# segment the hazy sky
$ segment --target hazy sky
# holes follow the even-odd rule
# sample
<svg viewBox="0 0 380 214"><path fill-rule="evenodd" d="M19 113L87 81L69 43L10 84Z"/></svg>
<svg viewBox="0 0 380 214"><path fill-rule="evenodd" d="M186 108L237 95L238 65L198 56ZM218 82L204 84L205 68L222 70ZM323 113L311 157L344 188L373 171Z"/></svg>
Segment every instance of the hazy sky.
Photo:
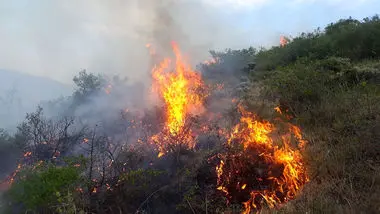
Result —
<svg viewBox="0 0 380 214"><path fill-rule="evenodd" d="M278 44L280 35L296 35L303 31L309 31L348 16L361 19L367 16L371 16L380 11L380 0L374 0L221 0L76 0L0 0L0 68L26 72L41 76L46 76L62 82L70 83L73 76L81 69L87 69L92 72L118 73L133 79L142 79L149 68L149 56L144 44L157 41L163 47L168 40L176 39L193 61L202 60L208 56L208 49L237 48L262 45L266 46Z"/></svg>

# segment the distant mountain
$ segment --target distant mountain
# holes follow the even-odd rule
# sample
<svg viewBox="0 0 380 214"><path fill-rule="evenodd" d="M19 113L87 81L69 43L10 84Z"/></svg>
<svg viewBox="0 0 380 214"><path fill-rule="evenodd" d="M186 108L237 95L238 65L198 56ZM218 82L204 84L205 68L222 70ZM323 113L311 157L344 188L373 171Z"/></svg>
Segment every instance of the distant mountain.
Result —
<svg viewBox="0 0 380 214"><path fill-rule="evenodd" d="M24 118L26 113L34 111L37 106L41 101L45 101L55 99L61 96L66 96L72 94L72 87L45 77L40 77L14 71L4 70L0 70L0 128L13 129Z"/></svg>

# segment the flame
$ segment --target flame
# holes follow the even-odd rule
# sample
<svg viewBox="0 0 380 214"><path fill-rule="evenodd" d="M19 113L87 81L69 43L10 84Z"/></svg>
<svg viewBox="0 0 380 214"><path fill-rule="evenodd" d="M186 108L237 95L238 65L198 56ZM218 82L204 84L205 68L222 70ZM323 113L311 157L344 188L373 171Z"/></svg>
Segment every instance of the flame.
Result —
<svg viewBox="0 0 380 214"><path fill-rule="evenodd" d="M282 114L282 112L280 108L281 107L275 107L274 110L279 113Z"/></svg>
<svg viewBox="0 0 380 214"><path fill-rule="evenodd" d="M25 152L23 156L26 157L28 157L32 155L32 152L28 151L29 152Z"/></svg>
<svg viewBox="0 0 380 214"><path fill-rule="evenodd" d="M213 57L209 60L207 60L203 61L203 64L208 65L217 64L220 60L220 59L216 57Z"/></svg>
<svg viewBox="0 0 380 214"><path fill-rule="evenodd" d="M285 36L281 36L280 39L280 46L283 47L288 44L288 41Z"/></svg>
<svg viewBox="0 0 380 214"><path fill-rule="evenodd" d="M7 183L10 185L12 185L16 177L22 169L24 166L24 164L20 163L18 163L17 168L9 175L7 179ZM24 158L27 159L31 158L32 154L32 152L30 151L26 151L23 155ZM34 169L37 165L38 166L42 163L38 162L36 166L34 166Z"/></svg>
<svg viewBox="0 0 380 214"><path fill-rule="evenodd" d="M159 151L158 158L162 157L165 153L161 151L160 153Z"/></svg>
<svg viewBox="0 0 380 214"><path fill-rule="evenodd" d="M153 77L155 81L155 87L163 98L168 109L167 115L167 125L171 133L174 134L178 133L183 127L186 114L197 108L202 106L202 101L204 97L198 93L197 89L201 88L203 84L200 74L192 70L183 60L177 45L172 43L173 50L176 57L175 72L165 72L169 67L171 60L167 58L157 67L153 68Z"/></svg>
<svg viewBox="0 0 380 214"><path fill-rule="evenodd" d="M164 102L166 110L166 118L165 127L161 134L153 136L152 139L156 144L160 144L159 147L160 152L158 157L160 157L166 153L165 145L170 144L184 144L188 148L192 148L195 146L191 130L186 128L187 117L191 114L198 114L203 108L203 100L208 95L201 91L205 88L200 74L192 69L184 60L176 43L172 41L172 48L175 55L175 60L173 64L171 58L165 58L160 64L155 66L152 71L153 83L153 90L158 93L160 97Z"/></svg>
<svg viewBox="0 0 380 214"><path fill-rule="evenodd" d="M107 93L105 94L110 94L112 89L112 86L113 85L109 84L104 88L104 91Z"/></svg>
<svg viewBox="0 0 380 214"><path fill-rule="evenodd" d="M22 168L22 164L19 163L16 169L9 177L8 183L11 185L14 182L15 178L19 172L20 172Z"/></svg>
<svg viewBox="0 0 380 214"><path fill-rule="evenodd" d="M112 190L111 186L107 183L106 184L106 188L107 190L111 190L112 192Z"/></svg>
<svg viewBox="0 0 380 214"><path fill-rule="evenodd" d="M216 90L223 90L224 88L224 84L222 83L217 83L216 86Z"/></svg>
<svg viewBox="0 0 380 214"><path fill-rule="evenodd" d="M300 129L295 126L290 124L289 132L280 137L282 146L278 146L276 141L269 135L276 129L272 124L267 121L260 121L255 114L245 111L239 104L239 109L242 115L240 123L235 126L227 142L228 151L225 155L220 155L220 161L216 168L217 180L218 187L229 200L238 200L243 203L244 209L243 213L250 213L255 210L257 211L261 209L264 203L271 208L294 198L301 188L308 180L300 149L291 148L291 133L294 134L299 143L299 148L303 148L306 142L302 137ZM245 183L239 188L235 188L240 186L239 183ZM243 198L250 198L245 202Z"/></svg>
<svg viewBox="0 0 380 214"><path fill-rule="evenodd" d="M300 143L299 147L301 148L305 148L303 147L305 146L307 142L303 137L301 133L301 132L300 128L294 125L290 124L289 123L290 128L289 128L290 130L295 136Z"/></svg>
<svg viewBox="0 0 380 214"><path fill-rule="evenodd" d="M241 188L242 189L244 190L246 188L246 184L243 184Z"/></svg>

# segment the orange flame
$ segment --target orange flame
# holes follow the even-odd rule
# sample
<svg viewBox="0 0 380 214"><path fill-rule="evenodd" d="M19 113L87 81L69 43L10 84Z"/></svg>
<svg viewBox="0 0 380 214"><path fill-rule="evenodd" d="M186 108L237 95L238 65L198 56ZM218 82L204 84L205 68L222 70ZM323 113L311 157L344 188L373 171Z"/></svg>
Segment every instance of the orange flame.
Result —
<svg viewBox="0 0 380 214"><path fill-rule="evenodd" d="M215 57L214 57L209 60L202 61L204 62L202 63L208 65L217 64L220 60L220 59Z"/></svg>
<svg viewBox="0 0 380 214"><path fill-rule="evenodd" d="M79 187L75 189L77 190L75 191L81 192L79 193L83 193L83 189Z"/></svg>
<svg viewBox="0 0 380 214"><path fill-rule="evenodd" d="M280 39L280 46L283 47L288 44L288 40L283 36L281 36Z"/></svg>
<svg viewBox="0 0 380 214"><path fill-rule="evenodd" d="M277 110L275 111L281 114L282 114L282 112L280 108L281 107L276 106L278 107L275 107L274 110Z"/></svg>
<svg viewBox="0 0 380 214"><path fill-rule="evenodd" d="M167 116L167 125L172 134L178 133L184 125L185 116L192 111L202 106L202 101L204 97L198 93L198 89L202 88L203 84L200 74L192 70L183 60L177 45L176 43L171 43L176 57L175 72L166 72L170 64L170 59L166 58L159 66L153 69L153 77L155 81L155 87L163 98L168 109Z"/></svg>
<svg viewBox="0 0 380 214"><path fill-rule="evenodd" d="M191 130L185 130L186 119L190 114L199 113L203 108L202 102L207 95L200 90L205 88L200 74L192 69L184 60L176 43L172 41L172 46L175 57L174 66L170 58L166 58L158 65L153 68L152 73L153 81L153 90L157 92L164 101L166 109L166 117L165 128L166 136L161 136L162 138L158 136L153 136L152 140L157 144L161 144L159 156L163 156L166 152L163 147L170 141L176 141L174 144L186 142L188 148L194 148L194 142L191 135ZM179 137L182 139L172 139Z"/></svg>
<svg viewBox="0 0 380 214"><path fill-rule="evenodd" d="M250 213L254 210L259 210L264 201L268 207L272 208L293 198L308 180L300 149L291 148L289 133L281 136L283 147L276 146L270 135L274 129L273 125L266 121L259 121L255 115L246 111L239 105L239 109L242 115L240 123L236 125L227 142L227 146L242 145L242 149L236 153L222 156L219 164L216 168L217 180L218 185L217 189L222 191L229 199L240 196L236 196L240 194L250 195L250 200L243 202L244 208L243 213ZM306 142L302 137L300 129L291 124L289 129L295 136L299 143L299 148L303 148ZM240 182L245 182L237 191L236 188ZM260 186L267 186L262 190Z"/></svg>
<svg viewBox="0 0 380 214"><path fill-rule="evenodd" d="M245 189L246 188L246 184L243 184L241 188L241 189Z"/></svg>
<svg viewBox="0 0 380 214"><path fill-rule="evenodd" d="M32 155L32 152L28 151L29 152L25 152L23 156L26 157L28 157Z"/></svg>
<svg viewBox="0 0 380 214"><path fill-rule="evenodd" d="M112 90L112 86L113 85L109 84L104 88L104 91L107 93L105 94L110 94Z"/></svg>

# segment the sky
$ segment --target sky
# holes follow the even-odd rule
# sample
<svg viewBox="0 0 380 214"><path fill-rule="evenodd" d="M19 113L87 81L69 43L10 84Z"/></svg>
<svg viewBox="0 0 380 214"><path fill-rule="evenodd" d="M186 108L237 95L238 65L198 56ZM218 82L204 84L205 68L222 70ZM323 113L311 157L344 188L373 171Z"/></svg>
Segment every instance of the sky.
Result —
<svg viewBox="0 0 380 214"><path fill-rule="evenodd" d="M169 47L169 40L176 40L193 64L206 59L210 49L222 50L229 48L240 48L278 45L280 35L295 36L304 31L310 31L349 16L359 19L374 15L380 11L380 1L375 0L222 0L69 0L0 0L0 69L13 70L50 78L71 85L73 76L82 69L86 69L90 72L122 75L134 80L144 80L151 67L149 54L144 45L150 43L162 47L162 53L166 54L165 46Z"/></svg>

